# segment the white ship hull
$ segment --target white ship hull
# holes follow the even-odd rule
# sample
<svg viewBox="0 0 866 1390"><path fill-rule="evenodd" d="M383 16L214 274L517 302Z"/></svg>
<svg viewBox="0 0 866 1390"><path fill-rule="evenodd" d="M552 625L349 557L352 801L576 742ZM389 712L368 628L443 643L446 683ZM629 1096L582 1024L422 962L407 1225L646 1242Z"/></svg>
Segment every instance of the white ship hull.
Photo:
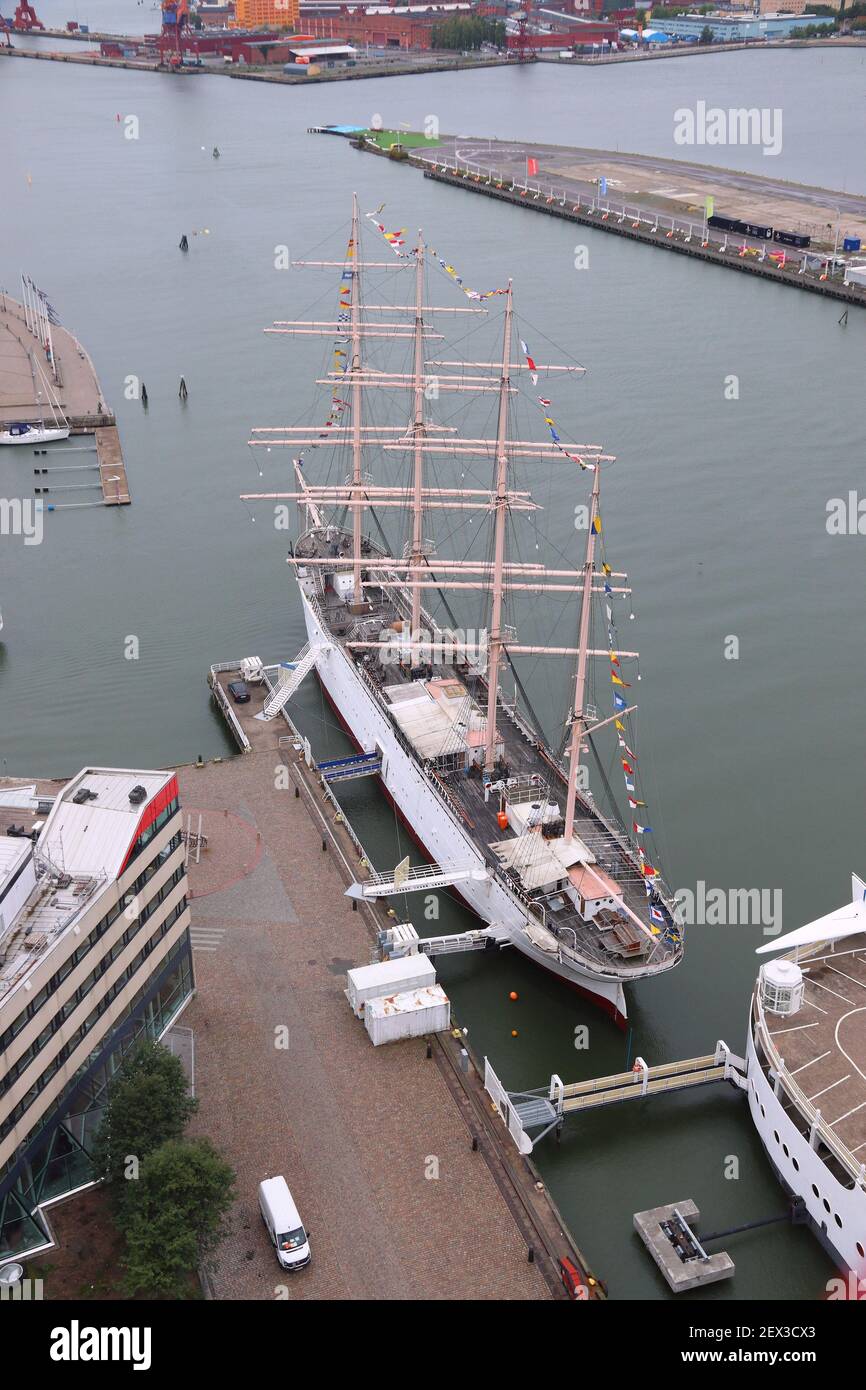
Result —
<svg viewBox="0 0 866 1390"><path fill-rule="evenodd" d="M425 853L436 862L478 863L480 869L486 868L480 852L445 801L402 746L389 719L368 690L345 651L335 645L302 591L306 629L310 645L329 644L317 659L316 670L325 691L355 744L364 752L381 752L383 787ZM529 918L518 900L495 879L485 875L485 880L460 883L460 894L482 921L504 927L512 944L532 960L590 996L622 1027L628 1013L621 979L606 975L536 946L524 931Z"/></svg>
<svg viewBox="0 0 866 1390"><path fill-rule="evenodd" d="M778 1098L756 1055L754 1037L750 1020L747 1048L748 1101L753 1122L776 1174L786 1190L803 1199L812 1225L824 1245L843 1268L853 1271L858 1280L866 1277L866 1193L859 1185L852 1188L843 1186L809 1143L809 1136L801 1133Z"/></svg>

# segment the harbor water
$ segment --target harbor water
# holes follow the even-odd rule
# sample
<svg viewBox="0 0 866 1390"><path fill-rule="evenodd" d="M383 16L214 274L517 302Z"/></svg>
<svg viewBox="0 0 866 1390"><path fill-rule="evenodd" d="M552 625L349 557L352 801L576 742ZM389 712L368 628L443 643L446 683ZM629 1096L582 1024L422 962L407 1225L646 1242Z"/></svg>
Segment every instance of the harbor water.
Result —
<svg viewBox="0 0 866 1390"><path fill-rule="evenodd" d="M322 347L261 334L274 319L330 316L335 282L275 268L281 249L308 259L345 245L350 192L394 226L419 227L469 284L486 290L512 277L523 336L557 360L547 338L588 367L579 384L555 388L556 419L568 436L603 443L619 460L603 481L607 556L636 589L627 645L641 649L640 745L666 877L674 888L760 889L783 910L771 921L692 926L682 967L630 994L630 1032L622 1035L589 1004L512 953L448 959L439 972L472 1043L511 1089L544 1085L554 1070L568 1081L709 1051L719 1037L742 1052L756 944L840 905L852 871L866 868L862 823L863 535L828 533L827 505L862 487L862 380L866 317L854 310L843 328L837 304L446 188L306 128L333 121L418 125L434 114L443 130L675 155L672 111L694 102L782 107L785 145L775 160L750 147L707 151L717 163L856 192L866 186L853 92L863 84L863 55L852 49L685 58L626 68L508 69L291 88L202 76L183 78L10 60L2 69L0 122L25 134L6 149L0 281L12 295L24 267L89 351L120 427L133 506L60 509L45 516L42 544L0 538L0 761L6 774L63 776L84 764L159 766L232 752L203 680L209 663L238 657L291 658L304 641L300 609L270 509L239 503L238 493L292 487L287 452L249 450L249 427L317 419ZM722 1086L573 1120L536 1157L582 1248L617 1298L667 1297L665 1287L630 1227L633 1211L692 1196L709 1231L784 1211L784 1200L737 1095ZM807 1230L778 1226L729 1239L737 1277L694 1298L821 1299L831 1266ZM405 853L405 838L383 798L363 781L342 795L376 867L387 868ZM552 556L578 556L573 473L532 475ZM567 662L521 671L549 735L555 736L568 700ZM310 682L297 698L298 716L321 754L346 746L317 687ZM0 496L31 496L35 461L28 449L0 456ZM555 603L533 617L540 640L574 641L573 612ZM417 901L396 904L422 933L466 924L459 906L443 899L437 923L424 923ZM121 18L92 5L81 20L108 29ZM589 269L575 270L576 244L587 246ZM470 602L458 611L476 626L482 610ZM87 499L87 493L53 493L56 503ZM453 302L443 278L436 302Z"/></svg>

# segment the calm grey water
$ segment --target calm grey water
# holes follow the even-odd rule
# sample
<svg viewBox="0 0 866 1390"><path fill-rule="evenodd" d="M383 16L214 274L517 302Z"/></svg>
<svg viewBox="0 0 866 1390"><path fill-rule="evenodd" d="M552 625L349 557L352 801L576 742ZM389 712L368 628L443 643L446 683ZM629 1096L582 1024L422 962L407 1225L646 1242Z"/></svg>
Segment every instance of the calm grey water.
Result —
<svg viewBox="0 0 866 1390"><path fill-rule="evenodd" d="M274 270L274 247L286 242L297 257L340 246L353 187L366 210L384 201L394 225L421 225L470 283L486 289L512 275L523 330L540 351L546 334L590 369L578 387L555 390L557 419L570 436L604 442L621 460L605 479L604 519L610 559L632 575L637 619L626 635L642 651L641 751L670 884L782 889L786 929L843 901L851 869L862 870L863 537L826 534L826 502L863 486L862 378L866 320L854 312L843 330L836 305L443 188L305 129L332 120L416 123L435 112L443 128L672 153L671 110L690 101L785 104L786 144L771 173L862 189L862 133L853 128L864 76L862 55L854 51L685 59L638 69L509 70L287 90L216 78L177 79L13 61L2 67L0 124L26 133L4 152L0 281L13 291L22 265L40 282L90 352L119 417L134 504L126 510L78 509L48 515L41 547L4 538L0 552L0 759L14 774L68 774L86 761L157 766L230 751L203 680L209 662L256 653L267 659L292 655L304 637L284 561L285 537L237 495L285 480L283 459L252 460L246 442L251 424L286 424L313 414L321 348L262 335L264 324L333 308L332 282ZM632 1035L625 1039L591 1008L515 956L450 961L441 972L473 1042L511 1087L543 1085L553 1069L569 1080L619 1069L639 1053L651 1062L703 1052L720 1037L741 1048L760 925L693 928L684 966L631 998ZM541 1153L541 1166L585 1250L618 1297L664 1297L664 1289L630 1231L633 1210L692 1195L711 1229L781 1211L783 1199L737 1098L720 1088L586 1119ZM830 1267L807 1231L778 1228L730 1240L738 1277L703 1297L820 1298ZM391 811L362 783L345 795L373 857L385 866L404 851ZM573 478L534 474L552 553L575 553ZM524 676L550 731L566 706L568 671L545 665ZM341 746L330 714L312 685L299 704L317 748ZM33 457L2 451L0 496L30 493ZM534 631L571 638L572 620L553 606L533 619ZM151 409L124 400L124 379L134 373L146 382ZM125 140L116 114L139 116L140 140ZM573 270L575 241L589 245L590 270ZM734 150L729 162L762 168L760 152ZM574 1050L574 1028L589 1024L589 1052ZM128 635L140 639L140 660L123 658ZM739 377L739 400L724 399L724 379ZM724 641L739 637L739 660L724 660ZM723 1178L729 1155L740 1159L739 1180ZM181 373L191 389L185 409L176 398ZM443 924L459 923L460 909L446 903Z"/></svg>

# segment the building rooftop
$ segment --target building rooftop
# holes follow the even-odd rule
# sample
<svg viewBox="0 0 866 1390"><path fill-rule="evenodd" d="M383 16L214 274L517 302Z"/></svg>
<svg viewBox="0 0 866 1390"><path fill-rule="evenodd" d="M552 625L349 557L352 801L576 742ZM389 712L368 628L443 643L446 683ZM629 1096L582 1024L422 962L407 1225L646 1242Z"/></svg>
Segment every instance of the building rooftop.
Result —
<svg viewBox="0 0 866 1390"><path fill-rule="evenodd" d="M47 819L39 841L39 848L58 869L70 873L93 873L116 878L134 839L135 831L145 805L171 781L171 773L132 771L113 769L85 769L68 784L57 799ZM138 785L144 789L144 795L133 802L129 795ZM74 801L86 790L91 794L86 800Z"/></svg>
<svg viewBox="0 0 866 1390"><path fill-rule="evenodd" d="M287 46L291 52L310 58L332 56L348 56L353 54L358 50L346 43L338 43L323 45L316 45L289 41Z"/></svg>
<svg viewBox="0 0 866 1390"><path fill-rule="evenodd" d="M457 679L434 679L429 681L420 680L385 687L384 693L390 704L392 717L416 750L424 757L434 758L469 747L480 747L485 738L486 718L463 684Z"/></svg>
<svg viewBox="0 0 866 1390"><path fill-rule="evenodd" d="M118 877L131 847L144 809L171 781L173 773L85 768L59 791L54 783L49 793L32 784L0 789L0 899L5 894L4 909L0 911L0 1002L21 983L46 951L51 950L63 933L72 928L93 897ZM53 804L45 817L38 814L38 806L52 800ZM9 829L22 825L27 835L9 835ZM130 802L130 792L141 786L144 794Z"/></svg>

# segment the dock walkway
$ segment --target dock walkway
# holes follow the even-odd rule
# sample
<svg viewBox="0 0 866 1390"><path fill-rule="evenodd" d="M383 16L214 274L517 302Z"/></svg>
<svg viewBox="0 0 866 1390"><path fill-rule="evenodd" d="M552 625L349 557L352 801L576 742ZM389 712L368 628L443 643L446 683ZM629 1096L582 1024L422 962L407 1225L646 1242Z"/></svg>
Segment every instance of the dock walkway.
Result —
<svg viewBox="0 0 866 1390"><path fill-rule="evenodd" d="M552 1075L548 1086L526 1091L508 1091L486 1059L484 1085L520 1153L529 1154L546 1135L555 1129L559 1133L566 1117L623 1102L635 1101L724 1081L741 1090L745 1089L745 1060L733 1053L721 1039L712 1054L649 1066L638 1056L631 1071L564 1084L557 1074ZM532 1139L527 1131L533 1129L542 1131Z"/></svg>
<svg viewBox="0 0 866 1390"><path fill-rule="evenodd" d="M866 245L866 197L798 186L684 162L536 144L444 136L429 151L408 150L402 163L422 171L426 178L536 212L816 294L850 305L866 307L866 286L844 281L830 269L837 229L841 235L861 234ZM802 249L705 226L705 199L713 195L718 213L748 209L749 218L776 229L813 236L813 247ZM390 157L368 140L358 145L366 152ZM530 157L537 161L538 174L526 176ZM652 187L658 183L677 184L673 187Z"/></svg>
<svg viewBox="0 0 866 1390"><path fill-rule="evenodd" d="M198 996L184 1018L197 1032L198 1125L226 1150L238 1173L239 1199L213 1280L216 1297L271 1297L279 1276L255 1210L255 1187L264 1175L285 1172L313 1233L314 1259L309 1273L291 1284L292 1298L495 1299L565 1298L558 1261L567 1256L589 1279L592 1274L534 1168L507 1143L461 1037L434 1035L428 1060L424 1038L375 1049L345 1003L345 969L369 961L377 934L394 922L378 904L349 902L344 889L366 872L358 846L285 716L265 724L255 718L271 695L267 687L251 685L249 704L217 704L230 712L249 744L247 755L179 771L183 808L195 822L201 810L209 848L200 865L190 864L193 941L202 933L196 960ZM289 1028L289 1050L274 1048L274 1029ZM230 663L222 663L215 683L221 694L230 678Z"/></svg>

